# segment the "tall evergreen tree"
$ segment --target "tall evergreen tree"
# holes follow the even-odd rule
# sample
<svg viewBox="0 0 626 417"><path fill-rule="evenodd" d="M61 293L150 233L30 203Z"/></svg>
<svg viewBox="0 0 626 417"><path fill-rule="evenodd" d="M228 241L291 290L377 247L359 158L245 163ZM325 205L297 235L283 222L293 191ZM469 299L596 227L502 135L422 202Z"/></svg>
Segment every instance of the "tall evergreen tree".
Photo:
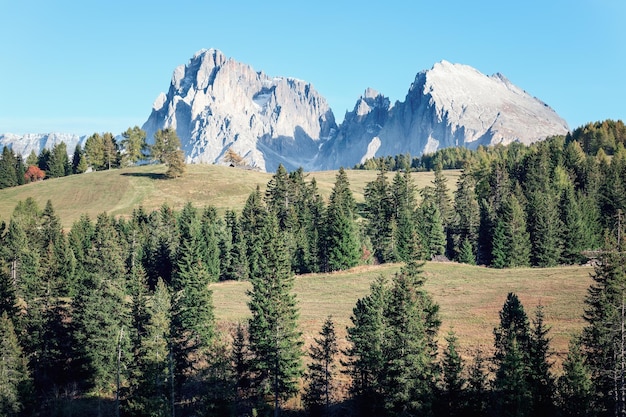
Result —
<svg viewBox="0 0 626 417"><path fill-rule="evenodd" d="M570 341L568 354L563 363L563 372L558 381L558 396L557 405L559 410L559 415L566 417L591 417L596 415L593 405L593 387L590 371L586 363L584 354L581 349L580 340L577 338Z"/></svg>
<svg viewBox="0 0 626 417"><path fill-rule="evenodd" d="M255 268L250 268L252 288L249 293L250 298L248 305L252 315L249 322L251 361L254 385L260 401L270 395L273 399L275 417L280 413L281 403L297 393L299 380L302 375L301 349L302 343L301 334L297 327L298 311L295 297L292 293L294 278L291 273L290 266L283 239L278 230L277 220L272 216L268 216L268 221L261 231L262 262L258 262Z"/></svg>
<svg viewBox="0 0 626 417"><path fill-rule="evenodd" d="M395 242L397 242L397 253L400 260L408 262L414 254L412 252L412 248L421 244L416 241L420 236L416 232L417 224L417 220L415 211L417 206L416 199L416 187L409 171L405 171L403 175L397 172L392 183L392 196L393 196L396 230Z"/></svg>
<svg viewBox="0 0 626 417"><path fill-rule="evenodd" d="M347 269L357 265L360 258L360 247L359 236L355 216L356 203L349 187L349 183L346 172L341 168L337 175L335 184L331 193L326 219L326 226L324 244L324 254L323 258L324 266L324 270L330 271Z"/></svg>
<svg viewBox="0 0 626 417"><path fill-rule="evenodd" d="M367 184L364 190L365 201L364 212L364 216L367 220L366 231L372 243L374 251L374 255L380 263L395 261L397 256L394 245L389 244L394 237L392 233L392 222L396 220L394 205L392 201L392 191L387 179L386 164L381 162L379 172L375 180Z"/></svg>
<svg viewBox="0 0 626 417"><path fill-rule="evenodd" d="M626 338L623 333L626 326L626 246L620 230L619 238L608 237L604 249L600 255L592 277L594 282L590 287L585 301L586 307L584 317L587 324L583 332L582 340L596 395L594 408L599 411L599 415L623 415L626 411Z"/></svg>
<svg viewBox="0 0 626 417"><path fill-rule="evenodd" d="M437 353L436 335L439 327L438 306L423 288L424 279L421 275L421 264L411 260L394 278L389 294L388 302L384 312L384 333L383 348L384 362L382 384L385 408L393 414L421 415L431 413L434 397L434 387L436 371L434 360Z"/></svg>
<svg viewBox="0 0 626 417"><path fill-rule="evenodd" d="M13 324L6 311L0 313L0 359L0 400L0 414L7 417L18 416L24 409L28 403L31 389L30 382L30 378L26 360L23 354L14 329Z"/></svg>
<svg viewBox="0 0 626 417"><path fill-rule="evenodd" d="M131 386L131 392L126 407L134 415L157 416L167 417L172 415L172 407L171 388L174 380L172 359L170 353L171 335L170 337L171 304L169 291L163 281L159 279L147 310L148 320L143 333L139 338L139 348L135 354L135 373Z"/></svg>
<svg viewBox="0 0 626 417"><path fill-rule="evenodd" d="M452 218L453 210L449 189L447 185L447 179L443 174L441 165L436 165L434 173L435 176L433 181L434 195L434 200L440 214L442 223L446 229L447 228Z"/></svg>
<svg viewBox="0 0 626 417"><path fill-rule="evenodd" d="M75 148L72 158L71 165L71 170L73 174L80 174L86 172L88 167L86 158L85 154L79 142Z"/></svg>
<svg viewBox="0 0 626 417"><path fill-rule="evenodd" d="M475 178L469 169L465 169L458 180L457 189L454 193L454 210L453 225L454 229L453 238L454 251L458 257L461 253L462 247L466 241L474 248L478 242L478 234L480 222L480 212L475 190L476 184Z"/></svg>
<svg viewBox="0 0 626 417"><path fill-rule="evenodd" d="M555 397L555 380L552 374L550 358L552 354L550 350L550 343L551 339L548 336L549 328L545 326L544 319L543 306L539 305L536 310L535 316L532 322L529 347L529 359L528 363L529 373L529 383L532 399L532 415L538 417L545 416L547 417L554 416L556 412L554 401Z"/></svg>
<svg viewBox="0 0 626 417"><path fill-rule="evenodd" d="M48 164L47 176L51 178L63 177L71 173L71 168L68 156L66 143L61 142L53 146Z"/></svg>
<svg viewBox="0 0 626 417"><path fill-rule="evenodd" d="M119 162L120 156L117 142L113 134L107 132L102 135L102 139L104 159L104 168L109 170L113 168L117 168L119 166Z"/></svg>
<svg viewBox="0 0 626 417"><path fill-rule="evenodd" d="M182 176L185 171L184 153L181 149L181 144L175 130L171 128L165 128L167 129L157 131L154 136L155 143L151 147L150 151L152 159L161 162L167 166L166 178L176 178Z"/></svg>
<svg viewBox="0 0 626 417"><path fill-rule="evenodd" d="M384 360L383 344L384 340L384 312L389 294L385 279L381 276L370 285L370 294L358 300L353 310L351 317L352 326L347 328L347 338L350 343L349 347L345 352L346 360L344 364L347 373L351 378L351 392L357 403L357 409L360 415L377 415L383 412L382 406L384 398L381 388Z"/></svg>
<svg viewBox="0 0 626 417"><path fill-rule="evenodd" d="M103 170L106 166L106 162L104 140L102 136L97 133L95 133L86 139L85 143L85 147L84 151L88 165L92 167L95 170Z"/></svg>
<svg viewBox="0 0 626 417"><path fill-rule="evenodd" d="M4 146L0 160L0 189L9 187L13 187L18 185L18 181L16 169L16 157L10 147Z"/></svg>
<svg viewBox="0 0 626 417"><path fill-rule="evenodd" d="M126 131L122 133L124 139L120 142L124 150L123 157L124 165L133 165L145 159L148 153L149 147L146 141L146 132L137 126L131 128L129 127Z"/></svg>
<svg viewBox="0 0 626 417"><path fill-rule="evenodd" d="M215 336L215 321L212 298L212 291L208 288L211 278L204 267L196 230L190 230L190 237L182 242L181 251L176 271L172 279L172 315L171 322L172 350L175 372L179 379L179 389L189 379L197 375L205 364ZM199 224L194 222L192 227L198 228Z"/></svg>
<svg viewBox="0 0 626 417"><path fill-rule="evenodd" d="M461 415L464 411L464 400L463 396L465 387L464 366L464 362L459 353L458 340L454 332L450 331L446 338L447 345L443 353L442 370L442 397L444 414L448 416L456 416Z"/></svg>
<svg viewBox="0 0 626 417"><path fill-rule="evenodd" d="M510 292L500 312L500 325L494 329L495 343L494 363L497 369L495 379L493 383L493 411L498 415L525 416L532 412L532 398L528 375L529 373L527 364L529 360L530 332L528 318L520 301L516 294Z"/></svg>
<svg viewBox="0 0 626 417"><path fill-rule="evenodd" d="M319 334L320 338L315 338L309 354L311 360L305 377L308 383L305 389L304 400L305 406L311 415L318 416L330 415L330 407L334 397L335 381L336 356L339 351L332 317L329 316L324 323L322 329Z"/></svg>

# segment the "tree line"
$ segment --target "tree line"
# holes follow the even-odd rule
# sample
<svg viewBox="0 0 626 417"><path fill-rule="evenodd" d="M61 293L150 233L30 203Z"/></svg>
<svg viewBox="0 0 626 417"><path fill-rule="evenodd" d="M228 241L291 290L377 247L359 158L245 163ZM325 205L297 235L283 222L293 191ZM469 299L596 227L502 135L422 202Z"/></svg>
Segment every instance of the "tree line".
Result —
<svg viewBox="0 0 626 417"><path fill-rule="evenodd" d="M180 149L181 145L174 129L169 128L157 131L155 135L155 143L150 147L146 141L146 132L136 126L122 133L122 140L118 141L112 133L95 133L87 138L83 147L78 143L70 157L68 153L67 145L63 142L56 144L51 149L43 148L38 155L33 150L25 160L19 155L15 154L11 148L5 146L0 157L0 189L16 186L49 178L57 178L75 174L82 174L89 170L96 171L113 169L135 165L147 160L151 160L164 163L168 166L167 177L174 178L182 175L185 170L184 155Z"/></svg>
<svg viewBox="0 0 626 417"><path fill-rule="evenodd" d="M232 212L220 219L213 208L198 209L188 204L178 213L165 206L149 214L138 208L130 219L116 219L103 213L93 223L85 215L65 234L50 201L42 211L31 199L18 203L8 226L3 226L0 277L0 332L2 355L0 366L0 405L3 415L124 415L135 416L210 415L279 415L289 400L301 394L302 412L309 415L454 416L511 415L522 416L588 416L623 415L626 408L626 359L624 352L626 261L623 222L618 233L607 235L593 273L594 282L586 298L584 332L573 338L560 374L554 374L549 332L541 305L530 320L519 298L511 292L503 303L498 326L493 330L493 354L478 350L472 358L462 358L455 333L449 331L441 345L439 307L425 289L417 239L409 245L407 262L392 278L381 277L373 281L369 294L356 302L347 331L347 348L340 351L332 317L328 317L306 353L298 322L298 306L293 291L293 253L288 248L292 238L284 231L267 195L263 200L258 191L251 194L239 222L247 237L240 254L248 261L229 263L224 273L245 270L251 285L248 295L250 318L230 328L220 327L216 321L209 283L220 279L225 251L239 252L225 242L234 234L226 223L233 220ZM349 379L349 392L340 391L338 382L342 373Z"/></svg>

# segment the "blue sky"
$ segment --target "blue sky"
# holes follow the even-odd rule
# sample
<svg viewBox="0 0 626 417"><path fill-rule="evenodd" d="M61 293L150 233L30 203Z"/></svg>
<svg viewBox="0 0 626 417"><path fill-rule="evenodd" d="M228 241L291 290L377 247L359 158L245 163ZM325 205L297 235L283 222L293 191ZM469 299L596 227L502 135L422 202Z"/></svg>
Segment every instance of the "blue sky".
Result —
<svg viewBox="0 0 626 417"><path fill-rule="evenodd" d="M118 135L128 127L145 123L157 94L168 89L174 67L186 63L200 48L218 48L226 55L273 76L289 76L309 81L328 101L339 121L368 86L395 100L403 100L416 74L442 60L470 65L487 74L501 72L514 83L554 108L574 128L591 121L626 118L626 1L618 0L438 1L409 0L403 1L256 1L216 2L208 0L142 1L0 0L0 131L20 134L55 132L86 134L108 131Z"/></svg>

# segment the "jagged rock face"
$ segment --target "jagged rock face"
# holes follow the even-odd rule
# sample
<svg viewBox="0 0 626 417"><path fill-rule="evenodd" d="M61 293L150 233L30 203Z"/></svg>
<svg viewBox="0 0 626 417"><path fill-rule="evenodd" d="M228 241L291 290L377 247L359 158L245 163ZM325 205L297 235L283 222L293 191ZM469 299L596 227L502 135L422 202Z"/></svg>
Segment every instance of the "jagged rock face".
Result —
<svg viewBox="0 0 626 417"><path fill-rule="evenodd" d="M397 102L392 106L388 98L369 88L357 101L353 111L347 113L339 128L327 103L308 83L292 78L270 77L246 65L225 57L219 50L201 50L184 66L175 69L168 93L160 95L154 103L152 111L143 127L150 141L157 130L169 127L177 129L188 162L222 163L229 148L242 156L247 164L272 173L281 162L289 171L302 167L306 170L336 169L340 167L351 167L371 157L410 153L415 157L445 147L464 146L472 149L482 145L505 144L516 141L527 144L554 135L567 133L569 129L566 122L544 103L532 97L499 74L487 76L468 66L443 61L434 65L432 69L418 73L403 102ZM70 152L87 138L74 135L49 134L45 135L0 135L0 148L12 145L14 152L27 156L33 149L38 155L43 147L51 148L62 139Z"/></svg>
<svg viewBox="0 0 626 417"><path fill-rule="evenodd" d="M75 149L76 145L80 143L82 147L88 136L80 136L71 134L55 133L47 134L27 134L23 135L7 134L0 134L0 150L7 146L11 147L13 151L16 155L21 155L25 159L33 150L37 156L40 154L41 150L46 149L52 150L54 146L63 142L66 144L68 155L71 156Z"/></svg>
<svg viewBox="0 0 626 417"><path fill-rule="evenodd" d="M442 60L430 70L419 72L408 93L404 102L398 102L383 116L379 111L384 100L381 95L377 106L364 107L362 103L368 100L368 94L357 101L354 111L346 115L346 119L337 136L325 144L318 157L319 167L325 169L334 168L338 165L352 166L371 156L396 155L407 152L414 156L431 153L440 148L462 146L474 149L481 145L507 144L516 141L528 144L552 135L565 134L569 131L568 124L544 103L515 86L500 74L489 77L466 65L452 64ZM377 128L363 128L363 124Z"/></svg>
<svg viewBox="0 0 626 417"><path fill-rule="evenodd" d="M289 169L296 169L301 166L310 170L320 144L328 140L337 128L333 114L325 100L306 82L291 78L272 78L261 72L256 72L249 66L226 58L219 50L201 50L185 65L175 69L168 94L159 96L155 102L152 113L143 127L150 139L158 129L170 127L175 128L183 146L188 162L220 163L229 147L241 155L249 165L257 167L262 170L274 171L280 162Z"/></svg>

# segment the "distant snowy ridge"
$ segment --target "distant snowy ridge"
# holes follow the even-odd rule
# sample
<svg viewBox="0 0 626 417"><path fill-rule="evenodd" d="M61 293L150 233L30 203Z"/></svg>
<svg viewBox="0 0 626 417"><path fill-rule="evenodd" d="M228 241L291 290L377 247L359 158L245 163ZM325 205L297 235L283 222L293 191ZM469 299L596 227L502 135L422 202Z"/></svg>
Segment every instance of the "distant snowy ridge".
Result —
<svg viewBox="0 0 626 417"><path fill-rule="evenodd" d="M6 146L10 147L14 153L20 155L25 159L33 150L37 156L44 148L50 150L63 141L66 145L68 154L71 158L76 146L79 142L84 148L84 143L88 136L80 136L72 134L60 133L34 134L17 135L15 134L8 133L4 134L0 134L0 150Z"/></svg>
<svg viewBox="0 0 626 417"><path fill-rule="evenodd" d="M188 163L225 163L224 158L229 148L242 156L247 165L272 173L280 163L290 170L302 167L306 170L336 169L340 167L352 167L368 158L409 153L418 156L447 147L463 146L473 149L481 145L507 144L516 141L527 144L570 131L567 123L550 107L513 84L502 74L487 76L469 66L441 61L428 70L418 72L404 100L391 103L387 97L370 88L358 99L353 110L346 113L343 123L338 126L329 105L310 83L290 77L272 77L227 57L218 49L198 51L186 65L181 65L174 70L168 92L160 94L154 102L150 116L143 126L151 143L155 131L169 127L176 129ZM43 147L51 148L63 139L70 152L87 138L73 135L49 134L45 135L0 135L0 146L12 146L15 152L27 156L32 149L38 154Z"/></svg>

